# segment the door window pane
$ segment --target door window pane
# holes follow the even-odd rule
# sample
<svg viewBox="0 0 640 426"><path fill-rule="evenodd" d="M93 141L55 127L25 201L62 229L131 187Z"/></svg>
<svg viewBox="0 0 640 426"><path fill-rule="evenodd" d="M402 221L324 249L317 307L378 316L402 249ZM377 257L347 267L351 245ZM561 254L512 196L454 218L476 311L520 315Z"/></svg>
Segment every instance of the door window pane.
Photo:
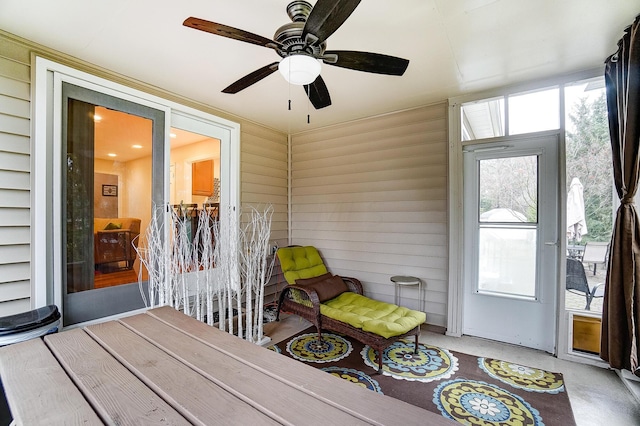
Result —
<svg viewBox="0 0 640 426"><path fill-rule="evenodd" d="M67 183L66 202L67 224L67 294L137 282L140 267L135 249L149 222L151 211L151 172L152 120L69 98L69 113L67 139Z"/></svg>
<svg viewBox="0 0 640 426"><path fill-rule="evenodd" d="M485 159L479 161L479 220L478 281L477 288L478 292L489 292L531 298L536 296L537 211L538 177L538 158L535 154L527 156Z"/></svg>
<svg viewBox="0 0 640 426"><path fill-rule="evenodd" d="M480 161L479 170L479 222L517 222L538 223L538 193L537 189L538 173L537 155L488 159Z"/></svg>
<svg viewBox="0 0 640 426"><path fill-rule="evenodd" d="M220 141L214 138L178 129L172 128L171 133L170 168L170 203L176 205L181 203L201 205L220 202Z"/></svg>
<svg viewBox="0 0 640 426"><path fill-rule="evenodd" d="M510 227L481 226L479 233L479 269L478 292L492 292L524 297L535 297L536 239L537 229L526 229Z"/></svg>
<svg viewBox="0 0 640 426"><path fill-rule="evenodd" d="M189 243L189 247L183 247L182 252L198 250L190 255L188 265L180 265L184 269L194 271L204 267L201 263L204 252L212 260L215 238L211 234L211 243L205 238L207 246L203 246L203 232L211 232L213 224L220 219L220 155L221 143L218 139L178 129L172 128L171 133L170 168L170 204L177 215L173 218L181 222L182 228L174 224L176 233L180 230L185 233L183 241ZM211 220L206 222L201 222L202 213ZM194 241L198 241L197 247L192 245ZM180 270L176 270L174 274L179 274ZM209 231L204 226L209 227Z"/></svg>
<svg viewBox="0 0 640 426"><path fill-rule="evenodd" d="M164 111L63 82L62 89L62 152L61 255L64 324L69 325L143 308L146 295L147 274L138 261L136 247L144 243L146 229L154 212L153 206L163 206L164 178ZM142 288L138 283L140 275L143 279Z"/></svg>

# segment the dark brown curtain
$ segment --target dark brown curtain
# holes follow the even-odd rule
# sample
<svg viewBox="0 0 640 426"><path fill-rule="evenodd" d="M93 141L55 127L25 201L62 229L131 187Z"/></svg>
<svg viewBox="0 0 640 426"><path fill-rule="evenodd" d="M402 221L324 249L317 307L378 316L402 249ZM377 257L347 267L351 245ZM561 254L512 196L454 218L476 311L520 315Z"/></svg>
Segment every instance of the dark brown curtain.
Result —
<svg viewBox="0 0 640 426"><path fill-rule="evenodd" d="M640 171L640 16L638 16L618 43L618 51L606 60L605 78L615 185L621 203L615 220L610 250L610 256L607 274L602 321L602 335L600 356L616 369L627 369L640 377L639 360L640 356L640 220L634 201L634 197L637 191Z"/></svg>

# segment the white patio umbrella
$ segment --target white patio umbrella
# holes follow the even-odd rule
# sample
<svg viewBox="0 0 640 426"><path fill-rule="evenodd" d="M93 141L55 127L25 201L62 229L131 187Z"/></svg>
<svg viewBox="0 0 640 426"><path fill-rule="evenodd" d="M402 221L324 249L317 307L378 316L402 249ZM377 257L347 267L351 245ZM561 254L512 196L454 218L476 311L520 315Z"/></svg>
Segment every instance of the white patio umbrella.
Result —
<svg viewBox="0 0 640 426"><path fill-rule="evenodd" d="M588 233L585 217L585 212L583 192L583 186L577 177L572 179L569 191L567 197L567 238L576 242L580 241L583 235Z"/></svg>

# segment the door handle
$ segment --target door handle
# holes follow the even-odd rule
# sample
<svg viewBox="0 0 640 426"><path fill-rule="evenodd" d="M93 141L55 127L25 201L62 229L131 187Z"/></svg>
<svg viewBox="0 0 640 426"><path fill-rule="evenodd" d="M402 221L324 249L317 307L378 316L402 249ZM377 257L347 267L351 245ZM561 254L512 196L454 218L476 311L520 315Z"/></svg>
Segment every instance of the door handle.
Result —
<svg viewBox="0 0 640 426"><path fill-rule="evenodd" d="M554 242L545 242L544 244L548 246L558 246L558 242L556 241L552 241Z"/></svg>

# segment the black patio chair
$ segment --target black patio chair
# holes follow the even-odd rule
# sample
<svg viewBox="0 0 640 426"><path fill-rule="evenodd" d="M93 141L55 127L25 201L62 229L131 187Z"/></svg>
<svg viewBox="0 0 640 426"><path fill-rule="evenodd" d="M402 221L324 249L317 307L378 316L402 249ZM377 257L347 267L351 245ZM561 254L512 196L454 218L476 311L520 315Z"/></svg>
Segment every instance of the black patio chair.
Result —
<svg viewBox="0 0 640 426"><path fill-rule="evenodd" d="M575 294L585 294L586 302L585 310L590 310L590 306L593 298L593 293L589 286L583 264L578 260L570 258L566 258L566 290L567 290Z"/></svg>

